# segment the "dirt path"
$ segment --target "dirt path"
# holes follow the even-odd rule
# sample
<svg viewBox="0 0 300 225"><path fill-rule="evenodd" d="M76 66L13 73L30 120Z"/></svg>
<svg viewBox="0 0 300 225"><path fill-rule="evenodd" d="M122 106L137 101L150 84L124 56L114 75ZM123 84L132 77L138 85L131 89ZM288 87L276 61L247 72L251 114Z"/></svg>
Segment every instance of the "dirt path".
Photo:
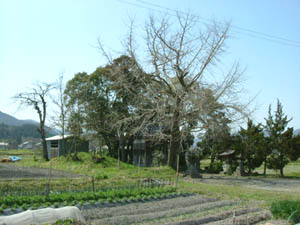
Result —
<svg viewBox="0 0 300 225"><path fill-rule="evenodd" d="M1 163L0 166L0 180L14 179L31 178L44 178L48 176L50 171L49 169L38 168L30 167L20 167L16 165L13 163ZM79 177L80 175L72 173L61 171L56 170L52 170L51 173L52 178L60 178L69 177L67 178L73 177L71 178Z"/></svg>
<svg viewBox="0 0 300 225"><path fill-rule="evenodd" d="M292 192L300 193L300 179L277 178L251 177L230 176L218 175L210 175L204 174L202 178L197 179L193 179L194 182L206 183L211 184L215 184L236 185L243 186L251 188L269 190L277 191Z"/></svg>

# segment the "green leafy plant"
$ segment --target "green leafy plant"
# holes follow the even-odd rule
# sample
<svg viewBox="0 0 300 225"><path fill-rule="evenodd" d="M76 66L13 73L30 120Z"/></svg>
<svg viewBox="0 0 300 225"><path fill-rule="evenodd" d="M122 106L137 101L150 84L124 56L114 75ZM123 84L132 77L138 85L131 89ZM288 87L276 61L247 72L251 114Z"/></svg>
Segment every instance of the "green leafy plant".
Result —
<svg viewBox="0 0 300 225"><path fill-rule="evenodd" d="M156 196L160 197L169 193L175 193L175 188L171 187L161 188L155 187L157 188L149 187L144 187L142 188L133 188L115 189L111 189L106 191L90 192L81 192L73 193L75 192L59 193L51 193L47 197L42 195L28 196L1 196L0 200L2 203L1 207L4 209L10 207L15 207L22 206L22 208L29 208L30 206L33 208L37 208L42 205L47 207L54 204L54 207L58 207L60 205L75 205L79 203L82 205L86 202L90 202L93 203L101 201L116 202L123 200L128 198L132 200L139 199L139 200L148 198L148 196Z"/></svg>
<svg viewBox="0 0 300 225"><path fill-rule="evenodd" d="M55 208L57 208L61 205L60 204L59 202L55 202L54 205Z"/></svg>
<svg viewBox="0 0 300 225"><path fill-rule="evenodd" d="M29 208L28 204L24 203L21 207L24 211L28 209Z"/></svg>

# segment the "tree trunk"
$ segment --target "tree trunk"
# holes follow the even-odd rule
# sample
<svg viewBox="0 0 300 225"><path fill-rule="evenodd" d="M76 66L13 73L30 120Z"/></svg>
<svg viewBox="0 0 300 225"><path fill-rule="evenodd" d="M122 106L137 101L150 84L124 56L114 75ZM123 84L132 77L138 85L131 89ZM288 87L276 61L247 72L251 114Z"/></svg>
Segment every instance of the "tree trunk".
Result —
<svg viewBox="0 0 300 225"><path fill-rule="evenodd" d="M113 152L111 152L111 157L116 158L118 157L118 150L120 146L120 144L118 140L116 141L115 142L113 148Z"/></svg>
<svg viewBox="0 0 300 225"><path fill-rule="evenodd" d="M283 177L284 177L283 170L284 165L283 164L283 157L284 159L283 154L280 154L280 176Z"/></svg>
<svg viewBox="0 0 300 225"><path fill-rule="evenodd" d="M42 141L43 155L44 159L48 161L49 161L49 159L47 149L46 137L45 137L46 135L45 134L44 123L41 118L42 118L42 116L39 110L40 122L40 128L38 130L41 136Z"/></svg>
<svg viewBox="0 0 300 225"><path fill-rule="evenodd" d="M42 140L43 156L46 161L50 161L49 160L47 149L47 144L45 138L45 134L42 130L41 134Z"/></svg>
<svg viewBox="0 0 300 225"><path fill-rule="evenodd" d="M187 169L187 165L186 161L185 152L180 152L179 155L179 168L181 171L185 171Z"/></svg>
<svg viewBox="0 0 300 225"><path fill-rule="evenodd" d="M74 152L73 159L74 161L78 161L79 160L78 155L78 145L75 135L73 139Z"/></svg>
<svg viewBox="0 0 300 225"><path fill-rule="evenodd" d="M240 166L240 174L241 176L245 176L245 168L244 167L245 157L246 159L245 155L245 151L246 150L242 149L241 154L240 163L239 168Z"/></svg>
<svg viewBox="0 0 300 225"><path fill-rule="evenodd" d="M40 124L40 126L38 130L41 136L42 142L43 152L43 156L46 161L50 161L49 160L47 149L46 136L45 131L45 127L46 109L46 103L43 97L41 95L40 97L42 101L43 113L37 103L36 101L34 107L37 112L39 116Z"/></svg>
<svg viewBox="0 0 300 225"><path fill-rule="evenodd" d="M174 169L176 169L177 163L177 154L181 153L179 152L181 144L181 137L179 124L180 116L180 112L179 112L181 100L177 95L176 102L176 106L173 113L171 131L170 150L168 158L168 165Z"/></svg>
<svg viewBox="0 0 300 225"><path fill-rule="evenodd" d="M133 160L133 145L134 137L132 136L130 136L128 141L127 144L127 154L128 152L127 159L127 163L132 164Z"/></svg>
<svg viewBox="0 0 300 225"><path fill-rule="evenodd" d="M264 170L263 175L266 176L266 172L267 164L266 166L267 162L267 157L265 157L264 162Z"/></svg>
<svg viewBox="0 0 300 225"><path fill-rule="evenodd" d="M245 176L244 163L243 159L240 159L239 168L240 166L240 176Z"/></svg>
<svg viewBox="0 0 300 225"><path fill-rule="evenodd" d="M171 130L171 137L170 146L170 150L168 158L168 165L174 169L176 169L176 156L178 152L180 145L180 138L179 121L179 112L175 112L173 118L173 122Z"/></svg>

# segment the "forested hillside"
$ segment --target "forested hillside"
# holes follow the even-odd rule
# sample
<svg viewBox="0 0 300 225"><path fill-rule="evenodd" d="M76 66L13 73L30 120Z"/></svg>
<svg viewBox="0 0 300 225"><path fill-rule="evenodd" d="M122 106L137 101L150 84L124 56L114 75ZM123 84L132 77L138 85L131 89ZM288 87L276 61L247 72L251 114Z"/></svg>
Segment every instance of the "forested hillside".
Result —
<svg viewBox="0 0 300 225"><path fill-rule="evenodd" d="M0 139L7 139L16 138L18 139L22 137L26 137L39 138L40 136L40 135L37 130L37 126L35 125L29 124L25 124L21 126L10 126L3 123L1 124L0 125Z"/></svg>
<svg viewBox="0 0 300 225"><path fill-rule="evenodd" d="M37 122L33 120L20 120L8 114L4 113L0 111L0 124L4 123L5 124L11 126L20 126L26 124L33 124L38 125L38 122Z"/></svg>
<svg viewBox="0 0 300 225"><path fill-rule="evenodd" d="M16 147L16 146L20 144L24 141L24 137L26 139L31 138L36 139L40 139L40 135L37 129L38 129L38 122L31 120L19 120L14 117L0 111L0 141L7 142L12 146ZM55 132L48 128L46 132L46 137L51 136L56 134Z"/></svg>

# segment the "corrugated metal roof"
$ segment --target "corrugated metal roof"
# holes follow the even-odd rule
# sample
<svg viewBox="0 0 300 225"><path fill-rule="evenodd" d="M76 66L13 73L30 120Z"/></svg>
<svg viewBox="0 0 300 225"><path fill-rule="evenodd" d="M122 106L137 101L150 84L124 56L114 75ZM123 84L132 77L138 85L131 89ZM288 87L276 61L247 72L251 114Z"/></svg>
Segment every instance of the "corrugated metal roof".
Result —
<svg viewBox="0 0 300 225"><path fill-rule="evenodd" d="M4 142L0 142L0 145L7 146L10 144Z"/></svg>
<svg viewBox="0 0 300 225"><path fill-rule="evenodd" d="M46 138L46 141L58 140L62 140L63 138L63 136L61 135L57 135L52 137ZM73 135L64 135L64 139L65 139L72 136Z"/></svg>

